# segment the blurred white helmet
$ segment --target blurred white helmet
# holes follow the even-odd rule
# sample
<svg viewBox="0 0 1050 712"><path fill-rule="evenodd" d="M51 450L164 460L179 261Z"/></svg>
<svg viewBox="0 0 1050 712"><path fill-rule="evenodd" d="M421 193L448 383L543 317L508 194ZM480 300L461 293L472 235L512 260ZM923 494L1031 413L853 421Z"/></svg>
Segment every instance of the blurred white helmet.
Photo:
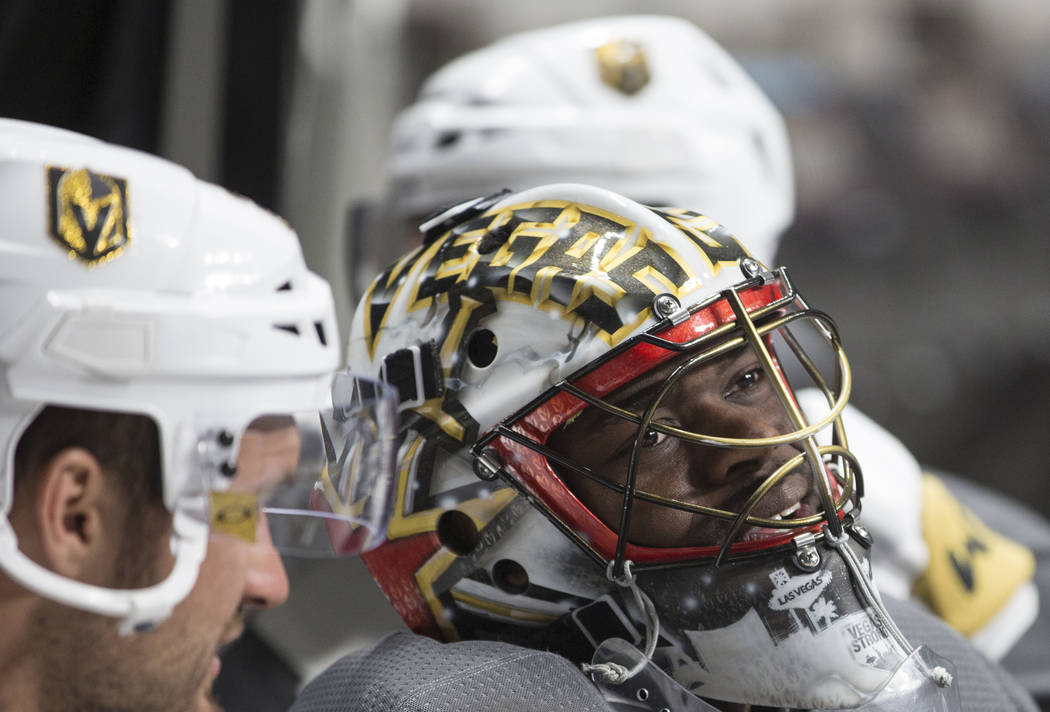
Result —
<svg viewBox="0 0 1050 712"><path fill-rule="evenodd" d="M394 124L388 174L388 210L411 220L451 203L506 188L519 189L558 180L600 185L646 204L679 206L704 211L747 240L755 256L769 262L781 235L793 218L794 191L789 147L782 119L769 100L732 57L693 24L675 17L625 16L582 21L511 36L456 59L430 77L422 87L418 101L400 114Z"/></svg>
<svg viewBox="0 0 1050 712"><path fill-rule="evenodd" d="M0 120L0 198L6 218L0 228L0 421L0 567L23 586L68 605L123 619L123 630L149 626L164 618L194 585L209 533L209 493L229 487L242 431L259 415L312 411L315 424L318 410L332 407L332 375L339 362L338 334L329 284L307 270L295 232L280 218L162 159L64 131L13 120ZM121 591L78 583L46 569L23 554L9 520L14 490L14 453L22 433L42 408L46 405L145 414L156 422L160 441L164 505L173 513L175 566L165 581L147 588Z"/></svg>

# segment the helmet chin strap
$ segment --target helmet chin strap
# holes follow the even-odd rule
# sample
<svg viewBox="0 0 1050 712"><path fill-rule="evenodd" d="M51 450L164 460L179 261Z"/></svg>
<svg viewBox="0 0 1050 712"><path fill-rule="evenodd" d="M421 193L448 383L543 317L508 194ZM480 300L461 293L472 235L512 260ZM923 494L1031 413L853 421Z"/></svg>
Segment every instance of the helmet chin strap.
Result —
<svg viewBox="0 0 1050 712"><path fill-rule="evenodd" d="M623 563L623 574L619 576L614 575L615 560L609 562L606 574L608 579L622 587L630 589L639 608L642 612L645 620L646 634L646 645L643 658L629 669L622 665L614 662L598 663L581 663L580 667L585 674L598 676L601 682L609 684L622 684L645 668L651 662L659 637L659 618L654 605L649 597L638 587L632 570L633 562L627 559Z"/></svg>
<svg viewBox="0 0 1050 712"><path fill-rule="evenodd" d="M174 567L167 577L158 584L138 589L111 589L66 578L35 562L20 551L14 530L6 517L0 517L0 561L5 572L21 585L39 595L74 608L118 619L118 631L123 636L152 629L170 615L175 605L186 597L195 584L198 571L205 556L209 531L207 525L181 512L176 512L171 545L174 558Z"/></svg>

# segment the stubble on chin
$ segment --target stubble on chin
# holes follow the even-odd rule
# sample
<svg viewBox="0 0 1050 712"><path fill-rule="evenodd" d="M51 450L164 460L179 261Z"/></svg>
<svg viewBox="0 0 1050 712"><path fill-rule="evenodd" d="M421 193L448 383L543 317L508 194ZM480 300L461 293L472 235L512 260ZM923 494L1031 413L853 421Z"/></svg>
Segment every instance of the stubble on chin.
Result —
<svg viewBox="0 0 1050 712"><path fill-rule="evenodd" d="M210 696L211 680L206 680L207 669L200 643L181 629L173 631L162 626L156 630L126 637L118 634L115 619L82 612L46 600L36 610L32 627L36 633L32 647L27 654L40 660L42 712L150 712L189 712L222 710Z"/></svg>
<svg viewBox="0 0 1050 712"><path fill-rule="evenodd" d="M204 678L195 700L194 712L223 712L223 708L213 689L216 679L212 673L207 673ZM230 619L224 627L218 643L218 652L220 652L240 637L244 629L244 618L242 610L238 610L234 616Z"/></svg>

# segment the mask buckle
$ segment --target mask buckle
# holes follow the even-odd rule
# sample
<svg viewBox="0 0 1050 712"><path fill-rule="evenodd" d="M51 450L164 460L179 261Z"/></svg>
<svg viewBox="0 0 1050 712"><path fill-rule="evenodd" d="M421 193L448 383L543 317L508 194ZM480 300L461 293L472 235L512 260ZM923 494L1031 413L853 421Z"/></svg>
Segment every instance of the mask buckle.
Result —
<svg viewBox="0 0 1050 712"><path fill-rule="evenodd" d="M422 405L429 399L442 395L444 391L443 376L435 342L428 342L424 344L416 344L394 352L385 357L380 367L380 379L396 387L399 395L399 410L415 408Z"/></svg>

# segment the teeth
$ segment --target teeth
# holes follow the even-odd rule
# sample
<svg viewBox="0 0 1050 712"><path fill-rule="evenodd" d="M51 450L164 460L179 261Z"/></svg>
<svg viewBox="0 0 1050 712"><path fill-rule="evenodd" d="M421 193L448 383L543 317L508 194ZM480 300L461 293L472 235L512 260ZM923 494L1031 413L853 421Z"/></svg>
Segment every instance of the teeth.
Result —
<svg viewBox="0 0 1050 712"><path fill-rule="evenodd" d="M789 516L795 512L800 508L801 504L800 502L796 502L796 503L770 518L776 520L780 520L784 518Z"/></svg>

